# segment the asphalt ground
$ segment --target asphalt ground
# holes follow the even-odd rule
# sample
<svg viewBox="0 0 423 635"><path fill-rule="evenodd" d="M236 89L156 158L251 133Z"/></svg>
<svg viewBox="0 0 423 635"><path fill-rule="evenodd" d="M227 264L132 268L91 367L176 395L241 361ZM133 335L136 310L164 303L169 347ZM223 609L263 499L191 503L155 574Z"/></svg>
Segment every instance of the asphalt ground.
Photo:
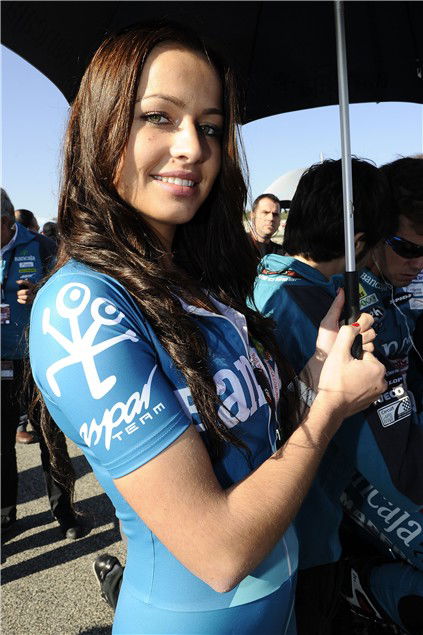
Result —
<svg viewBox="0 0 423 635"><path fill-rule="evenodd" d="M41 468L39 444L17 445L17 453L19 474L18 521L2 540L2 613L1 634L6 635L110 635L114 613L100 596L98 584L92 570L92 564L96 556L104 552L109 552L118 557L123 565L125 561L125 547L121 540L113 508L94 476L89 465L77 447L68 440L68 448L77 476L75 501L77 510L84 513L81 519L84 529L84 535L76 541L64 539L59 531L57 522L52 520Z"/></svg>

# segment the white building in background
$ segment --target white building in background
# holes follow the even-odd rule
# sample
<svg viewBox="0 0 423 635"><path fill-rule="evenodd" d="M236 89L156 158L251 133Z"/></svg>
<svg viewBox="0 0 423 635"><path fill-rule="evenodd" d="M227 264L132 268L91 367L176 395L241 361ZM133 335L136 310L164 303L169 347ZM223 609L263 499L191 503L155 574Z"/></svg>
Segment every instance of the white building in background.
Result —
<svg viewBox="0 0 423 635"><path fill-rule="evenodd" d="M289 171L282 175L266 188L264 192L272 193L280 199L278 200L285 200L290 201L293 197L299 181L303 173L308 168L302 167Z"/></svg>

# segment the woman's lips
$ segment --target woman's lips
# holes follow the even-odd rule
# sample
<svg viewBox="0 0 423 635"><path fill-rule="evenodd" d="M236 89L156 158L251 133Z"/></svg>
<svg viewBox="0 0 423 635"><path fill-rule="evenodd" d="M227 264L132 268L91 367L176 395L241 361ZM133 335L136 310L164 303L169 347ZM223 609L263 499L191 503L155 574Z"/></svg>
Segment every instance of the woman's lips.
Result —
<svg viewBox="0 0 423 635"><path fill-rule="evenodd" d="M153 176L153 178L160 188L178 197L188 198L196 195L198 191L198 183L190 179L184 179L177 177L162 177L158 174L157 176Z"/></svg>

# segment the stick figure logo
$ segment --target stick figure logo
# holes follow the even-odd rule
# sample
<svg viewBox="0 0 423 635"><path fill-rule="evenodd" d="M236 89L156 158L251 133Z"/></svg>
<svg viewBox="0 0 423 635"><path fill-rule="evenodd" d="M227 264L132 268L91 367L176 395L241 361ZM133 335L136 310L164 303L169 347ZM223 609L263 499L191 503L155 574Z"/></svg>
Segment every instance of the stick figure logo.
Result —
<svg viewBox="0 0 423 635"><path fill-rule="evenodd" d="M81 283L72 282L65 285L59 292L56 299L56 305L57 313L63 318L69 320L71 339L63 335L56 327L51 324L51 313L50 308L44 309L42 320L42 331L44 335L49 335L55 339L68 354L52 364L47 368L46 375L47 380L53 392L58 398L62 394L56 379L56 374L66 367L80 363L83 369L90 392L94 399L100 399L112 389L116 382L116 375L111 375L101 381L95 363L95 356L109 348L125 340L137 342L138 338L132 330L128 329L125 333L112 337L94 345L93 343L98 333L103 326L111 326L119 324L125 316L107 299L100 297L95 298L91 304L90 311L93 321L82 336L78 319L85 310L90 302L91 294L89 287Z"/></svg>

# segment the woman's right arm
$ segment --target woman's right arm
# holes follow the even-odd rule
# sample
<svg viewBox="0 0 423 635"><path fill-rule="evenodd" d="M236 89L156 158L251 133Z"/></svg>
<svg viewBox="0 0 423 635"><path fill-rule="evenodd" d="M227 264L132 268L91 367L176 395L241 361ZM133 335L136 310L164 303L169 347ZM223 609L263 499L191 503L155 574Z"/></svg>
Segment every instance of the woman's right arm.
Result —
<svg viewBox="0 0 423 635"><path fill-rule="evenodd" d="M215 476L206 448L192 425L172 444L148 463L115 481L117 488L132 507L149 527L182 564L217 591L224 592L234 587L260 563L281 537L295 516L309 488L319 463L330 440L345 418L361 410L378 397L385 388L384 368L370 353L365 352L362 360L353 359L350 353L351 345L359 329L352 326L342 327L322 370L317 397L305 418L283 447L246 478L226 490L222 489ZM371 318L364 313L359 320L365 331L371 323Z"/></svg>
<svg viewBox="0 0 423 635"><path fill-rule="evenodd" d="M129 504L173 554L196 575L217 590L224 591L234 586L259 564L280 538L297 512L329 440L345 417L362 409L384 390L384 368L367 352L361 361L351 359L350 348L358 329L351 326L341 330L321 373L317 398L305 419L283 447L244 480L224 490L216 479L208 454L199 434L192 425L175 394L175 386L164 373L148 327L125 290L111 279L89 271L77 262L65 267L60 277L50 279L37 295L31 315L30 350L33 375L43 393L52 416L67 435L74 439L111 478ZM360 320L364 331L368 329L372 318L363 314Z"/></svg>

